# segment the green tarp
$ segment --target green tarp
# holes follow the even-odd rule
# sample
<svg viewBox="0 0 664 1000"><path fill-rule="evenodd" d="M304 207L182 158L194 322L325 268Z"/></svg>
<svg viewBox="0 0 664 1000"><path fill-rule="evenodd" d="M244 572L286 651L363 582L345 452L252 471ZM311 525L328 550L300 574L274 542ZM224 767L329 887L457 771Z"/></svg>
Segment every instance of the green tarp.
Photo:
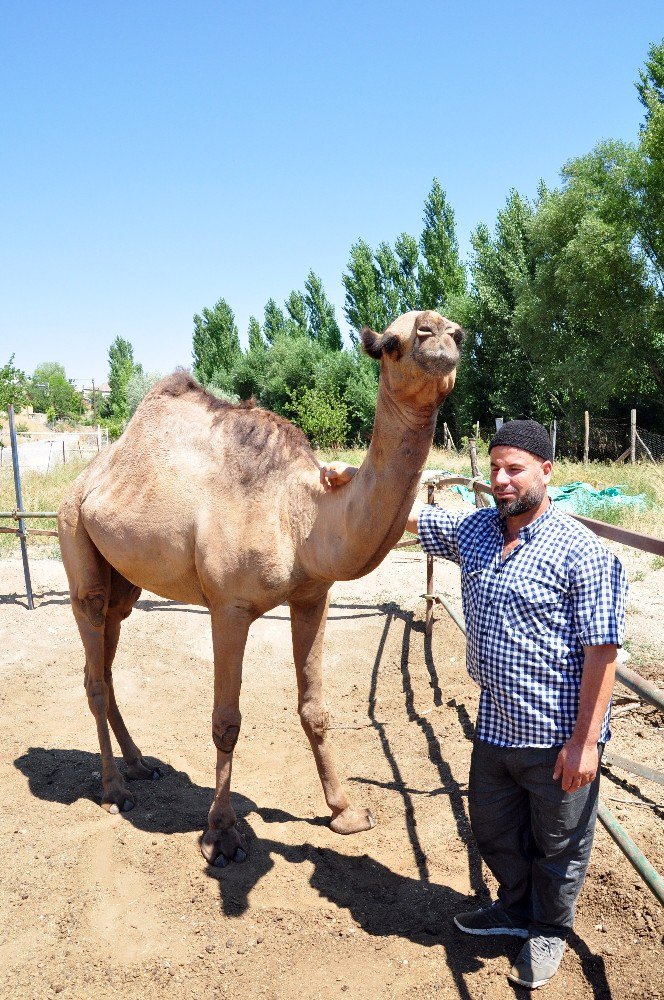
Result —
<svg viewBox="0 0 664 1000"><path fill-rule="evenodd" d="M631 507L641 512L648 509L645 494L628 495L620 485L597 489L585 482L574 482L561 487L548 487L548 493L556 508L566 512L590 517L599 510L615 507ZM449 488L462 496L467 502L475 504L475 492L463 486L456 485ZM493 498L484 493L491 505L494 505Z"/></svg>

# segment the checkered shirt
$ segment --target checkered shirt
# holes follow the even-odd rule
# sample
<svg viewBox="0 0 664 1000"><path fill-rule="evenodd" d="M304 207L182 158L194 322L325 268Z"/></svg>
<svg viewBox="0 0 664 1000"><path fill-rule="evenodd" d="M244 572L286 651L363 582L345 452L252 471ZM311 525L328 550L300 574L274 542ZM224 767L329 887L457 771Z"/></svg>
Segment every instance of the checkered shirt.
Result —
<svg viewBox="0 0 664 1000"><path fill-rule="evenodd" d="M481 692L476 733L479 739L496 745L545 747L562 744L570 738L577 716L585 646L623 643L627 583L621 562L583 525L550 505L542 515L519 531L519 545L502 560L504 542L498 511L487 508L468 514L451 513L433 505L425 507L418 519L418 532L425 552L456 562L461 567L463 608L467 629L467 668L471 678L479 684ZM600 742L609 739L610 705L602 724Z"/></svg>

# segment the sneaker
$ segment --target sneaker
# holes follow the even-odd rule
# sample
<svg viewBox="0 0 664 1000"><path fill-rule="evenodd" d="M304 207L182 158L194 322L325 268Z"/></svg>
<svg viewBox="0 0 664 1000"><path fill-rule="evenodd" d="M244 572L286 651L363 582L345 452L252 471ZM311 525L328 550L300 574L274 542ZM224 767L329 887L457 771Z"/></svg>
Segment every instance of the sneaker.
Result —
<svg viewBox="0 0 664 1000"><path fill-rule="evenodd" d="M559 966L566 947L565 941L557 937L539 935L529 938L522 948L511 970L508 974L508 979L515 983L528 988L533 989L543 986L553 977Z"/></svg>
<svg viewBox="0 0 664 1000"><path fill-rule="evenodd" d="M489 906L473 911L458 914L453 918L456 926L465 933L476 935L509 935L525 938L529 937L527 923L511 917L504 909L501 902L497 901Z"/></svg>

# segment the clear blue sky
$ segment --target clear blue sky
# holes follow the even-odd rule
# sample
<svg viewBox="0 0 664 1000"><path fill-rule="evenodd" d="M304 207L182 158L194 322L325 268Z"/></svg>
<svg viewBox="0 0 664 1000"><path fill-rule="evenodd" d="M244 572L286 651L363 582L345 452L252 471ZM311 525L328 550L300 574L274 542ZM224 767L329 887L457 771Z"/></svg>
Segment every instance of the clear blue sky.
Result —
<svg viewBox="0 0 664 1000"><path fill-rule="evenodd" d="M481 220L491 225L510 188L532 197L540 177L555 185L561 164L607 137L635 139L642 113L633 85L650 44L664 35L661 1L543 2L405 2L230 3L226 0L85 2L5 0L0 11L0 365L15 351L15 363L30 374L41 361L61 361L70 378L107 380L107 349L117 334L128 339L144 368L164 373L191 360L192 315L224 296L235 311L243 343L250 314L260 317L270 295L281 303L312 269L320 275L344 330L342 275L352 243L361 237L374 246L405 231L419 236L424 200L436 175L454 207L462 253L467 254L469 234Z"/></svg>

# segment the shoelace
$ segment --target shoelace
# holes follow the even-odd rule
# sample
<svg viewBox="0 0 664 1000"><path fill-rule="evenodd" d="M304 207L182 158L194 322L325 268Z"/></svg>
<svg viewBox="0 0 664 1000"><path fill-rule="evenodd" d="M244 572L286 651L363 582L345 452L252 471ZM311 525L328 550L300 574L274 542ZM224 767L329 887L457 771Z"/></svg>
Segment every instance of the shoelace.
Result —
<svg viewBox="0 0 664 1000"><path fill-rule="evenodd" d="M531 956L534 960L553 957L555 950L555 946L554 941L544 937L537 937L528 939L529 951Z"/></svg>

